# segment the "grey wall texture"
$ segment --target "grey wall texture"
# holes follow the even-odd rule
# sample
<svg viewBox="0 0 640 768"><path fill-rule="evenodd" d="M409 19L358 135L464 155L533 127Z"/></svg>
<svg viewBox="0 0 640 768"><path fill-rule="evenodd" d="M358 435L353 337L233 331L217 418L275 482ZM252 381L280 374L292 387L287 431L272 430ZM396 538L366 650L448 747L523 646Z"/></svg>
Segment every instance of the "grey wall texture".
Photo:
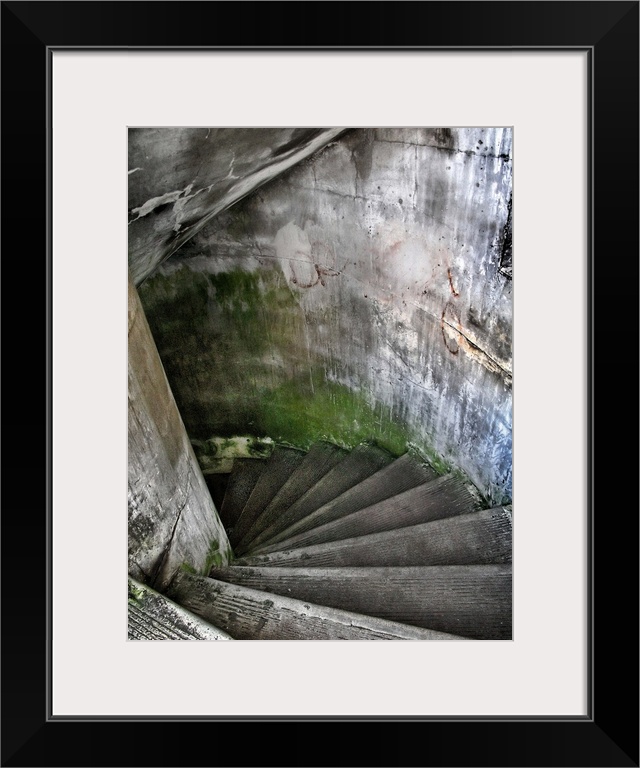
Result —
<svg viewBox="0 0 640 768"><path fill-rule="evenodd" d="M512 137L510 128L357 128L339 134L323 148L226 210L211 218L140 286L141 299L190 438L204 440L214 435L252 434L307 445L320 436L350 445L370 437L399 454L410 442L426 453L438 467L461 469L493 504L508 503L512 492L512 307L511 252Z"/></svg>

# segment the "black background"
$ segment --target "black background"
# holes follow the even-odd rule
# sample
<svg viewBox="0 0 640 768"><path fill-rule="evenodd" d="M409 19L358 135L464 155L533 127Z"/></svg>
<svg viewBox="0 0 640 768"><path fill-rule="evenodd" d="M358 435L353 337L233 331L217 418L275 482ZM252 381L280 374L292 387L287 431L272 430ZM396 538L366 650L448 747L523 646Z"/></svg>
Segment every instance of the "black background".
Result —
<svg viewBox="0 0 640 768"><path fill-rule="evenodd" d="M303 2L2 2L2 267L11 320L5 319L3 338L9 357L4 376L5 436L2 530L2 766L638 766L638 121L638 2ZM590 478L592 657L590 716L586 719L406 720L271 718L191 721L47 720L46 682L48 573L46 564L50 466L49 361L51 324L47 219L47 47L71 47L377 47L593 47L593 239L591 251L590 407L591 474ZM576 343L576 329L566 328L560 344ZM562 445L558 446L558 467L541 467L541 471L562 471ZM562 213L560 189L557 200L544 208ZM301 672L283 669L285 680ZM96 664L110 664L96 653ZM109 481L97 473L96 484Z"/></svg>

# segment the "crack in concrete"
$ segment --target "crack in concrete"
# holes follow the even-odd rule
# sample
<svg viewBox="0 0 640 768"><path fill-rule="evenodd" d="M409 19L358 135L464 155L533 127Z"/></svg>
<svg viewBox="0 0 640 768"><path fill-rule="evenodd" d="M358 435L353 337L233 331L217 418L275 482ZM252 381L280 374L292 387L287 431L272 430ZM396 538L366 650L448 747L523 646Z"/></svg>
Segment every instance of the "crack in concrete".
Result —
<svg viewBox="0 0 640 768"><path fill-rule="evenodd" d="M131 558L131 562L136 566L147 580L149 579L149 575L145 569L143 569L139 562L135 559Z"/></svg>
<svg viewBox="0 0 640 768"><path fill-rule="evenodd" d="M256 242L255 244L260 253L260 256L254 258L263 259L270 259L280 261L294 262L301 263L312 266L320 270L322 275L329 276L336 276L344 274L343 271L334 269L321 264L315 264L309 260L301 259L285 256L272 256L263 254Z"/></svg>
<svg viewBox="0 0 640 768"><path fill-rule="evenodd" d="M486 358L485 367L496 372L501 372L509 382L512 380L512 371L507 368L474 342L458 328L447 321L444 317L440 318L437 317L415 301L410 301L409 303L430 317L433 321L441 323L446 325L462 337L472 350L484 358ZM371 286L364 281L344 270L335 270L336 276L342 275L357 282L362 285L371 289ZM293 261L309 264L309 262L305 260L288 257L269 256L261 254L259 258L266 259ZM411 367L388 342L385 342L396 356L410 369ZM397 298L393 292L383 288L378 288L393 300ZM412 381L410 382L418 386L422 386Z"/></svg>
<svg viewBox="0 0 640 768"><path fill-rule="evenodd" d="M457 327L446 320L444 316L441 319L441 323L452 329L464 339L474 351L485 357L491 364L497 368L510 379L512 378L512 371L504 367L504 365L488 354L485 350L480 347L467 336Z"/></svg>
<svg viewBox="0 0 640 768"><path fill-rule="evenodd" d="M398 144L417 147L426 147L451 153L456 153L483 158L501 159L509 161L511 160L510 154L502 153L497 155L489 152L476 152L472 150L465 150L440 146L432 144L425 144L395 140L381 139L376 139L376 141L383 143Z"/></svg>
<svg viewBox="0 0 640 768"><path fill-rule="evenodd" d="M385 340L385 344L402 363L410 370L412 370L412 367L404 358L389 342Z"/></svg>
<svg viewBox="0 0 640 768"><path fill-rule="evenodd" d="M405 377L403 380L429 393L429 394L433 394L433 391L423 385L420 384L416 382L411 379Z"/></svg>
<svg viewBox="0 0 640 768"><path fill-rule="evenodd" d="M192 487L191 482L191 470L190 468L187 485L188 490L184 502L178 511L176 517L169 539L158 559L157 563L155 567L151 581L151 586L155 587L157 580L167 558L172 545L175 534L183 512L189 502L189 493Z"/></svg>
<svg viewBox="0 0 640 768"><path fill-rule="evenodd" d="M304 191L309 191L317 193L325 193L337 196L341 198L352 200L370 200L371 198L356 194L355 195L337 192L337 191L326 188L319 187L297 186L297 185L292 188Z"/></svg>

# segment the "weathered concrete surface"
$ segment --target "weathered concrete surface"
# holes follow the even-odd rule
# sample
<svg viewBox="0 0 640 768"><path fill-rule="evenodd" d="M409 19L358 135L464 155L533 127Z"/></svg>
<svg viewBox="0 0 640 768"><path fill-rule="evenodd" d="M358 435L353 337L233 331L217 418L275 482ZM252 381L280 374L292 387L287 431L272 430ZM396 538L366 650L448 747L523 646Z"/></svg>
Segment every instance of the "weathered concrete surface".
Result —
<svg viewBox="0 0 640 768"><path fill-rule="evenodd" d="M294 544L293 540L297 535L307 533L312 529L329 523L376 504L424 483L436 479L437 475L432 469L408 452L385 468L349 489L336 498L272 536L269 543L282 542L287 541L287 546Z"/></svg>
<svg viewBox="0 0 640 768"><path fill-rule="evenodd" d="M228 562L230 547L188 438L168 383L135 288L129 279L128 382L128 539L129 575L162 591L176 570L184 563L197 571L206 573L213 564Z"/></svg>
<svg viewBox="0 0 640 768"><path fill-rule="evenodd" d="M408 625L298 600L249 588L197 576L181 573L171 584L170 593L174 598L209 620L223 626L238 640L421 640L425 641L464 640L468 638Z"/></svg>
<svg viewBox="0 0 640 768"><path fill-rule="evenodd" d="M220 517L229 535L235 526L264 468L265 460L250 458L238 458L233 461L232 469L229 474L225 494L220 507Z"/></svg>
<svg viewBox="0 0 640 768"><path fill-rule="evenodd" d="M510 640L512 635L512 566L505 564L491 565L328 568L280 567L275 568L239 566L212 569L210 578L262 591L272 600L272 593L315 604L334 608L479 640Z"/></svg>
<svg viewBox="0 0 640 768"><path fill-rule="evenodd" d="M302 461L291 474L269 503L262 507L260 513L234 548L235 556L253 546L254 539L263 532L264 528L279 519L311 488L320 480L342 463L349 455L341 448L332 444L319 442L311 448ZM270 472L275 470L269 466Z"/></svg>
<svg viewBox="0 0 640 768"><path fill-rule="evenodd" d="M498 128L438 129L355 129L211 221L141 287L141 297L190 437L205 440L214 435L255 434L306 446L323 437L349 446L373 437L398 456L409 442L423 450L442 472L452 467L463 470L493 505L511 500L512 394L512 303L507 224L511 198L511 130Z"/></svg>
<svg viewBox="0 0 640 768"><path fill-rule="evenodd" d="M129 128L129 264L134 283L138 286L156 267L196 233L208 220L252 191L333 140L344 129L276 128L159 128Z"/></svg>
<svg viewBox="0 0 640 768"><path fill-rule="evenodd" d="M313 513L362 482L393 461L391 454L374 445L360 444L313 485L309 485L303 495L290 504L280 506L272 504L263 513L260 519L260 529L256 536L250 540L250 548L254 549L262 543L271 542L276 534L281 533L298 521L306 519ZM240 552L238 547L236 554Z"/></svg>
<svg viewBox="0 0 640 768"><path fill-rule="evenodd" d="M161 594L134 579L129 578L128 585L128 638L138 640L229 640L233 639L230 635L205 621L200 617L171 601Z"/></svg>
<svg viewBox="0 0 640 768"><path fill-rule="evenodd" d="M512 530L511 513L505 506L417 525L295 549L282 548L279 552L236 559L233 565L260 566L343 567L363 567L493 564L512 562Z"/></svg>
<svg viewBox="0 0 640 768"><path fill-rule="evenodd" d="M479 509L482 505L476 490L453 475L447 475L409 489L377 503L320 525L316 517L314 527L308 528L312 519L305 519L276 535L268 542L251 549L251 554L263 554L290 548L312 545L401 528L470 513Z"/></svg>
<svg viewBox="0 0 640 768"><path fill-rule="evenodd" d="M277 446L265 464L263 471L257 481L229 536L230 541L234 547L239 543L250 529L254 522L305 459L305 453L299 450L282 446Z"/></svg>

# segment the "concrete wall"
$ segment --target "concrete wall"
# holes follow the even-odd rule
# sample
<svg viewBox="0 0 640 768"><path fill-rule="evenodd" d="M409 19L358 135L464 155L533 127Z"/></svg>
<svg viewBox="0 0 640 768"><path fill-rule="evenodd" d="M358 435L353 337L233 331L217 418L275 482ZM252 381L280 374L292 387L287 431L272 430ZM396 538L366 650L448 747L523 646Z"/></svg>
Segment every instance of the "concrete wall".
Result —
<svg viewBox="0 0 640 768"><path fill-rule="evenodd" d="M306 444L322 435L349 444L370 436L399 453L412 441L442 466L462 469L492 503L511 499L512 305L508 228L511 194L511 132L507 129L360 129L352 131L209 222L141 287L141 298L190 437L203 440L213 435L254 434Z"/></svg>
<svg viewBox="0 0 640 768"><path fill-rule="evenodd" d="M164 128L130 128L128 140L129 211L128 217L129 268L135 284L139 285L160 264L196 233L207 220L318 149L341 133L341 129L308 129L273 128L240 130L228 128Z"/></svg>
<svg viewBox="0 0 640 768"><path fill-rule="evenodd" d="M135 288L130 279L129 284L128 389L128 507L129 575L160 590L164 589L177 569L184 564L198 572L207 573L213 564L227 564L230 549L226 534L210 496L175 403Z"/></svg>

